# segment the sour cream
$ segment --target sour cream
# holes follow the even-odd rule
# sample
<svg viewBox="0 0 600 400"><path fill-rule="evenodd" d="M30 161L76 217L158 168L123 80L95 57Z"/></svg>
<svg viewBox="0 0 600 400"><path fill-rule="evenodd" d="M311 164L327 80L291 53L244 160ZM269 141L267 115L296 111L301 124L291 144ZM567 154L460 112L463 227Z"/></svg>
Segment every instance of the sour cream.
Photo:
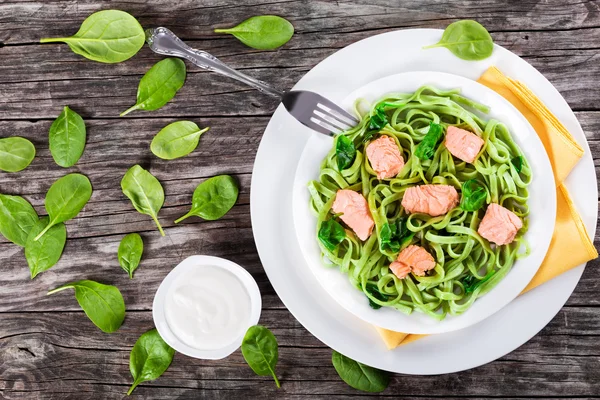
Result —
<svg viewBox="0 0 600 400"><path fill-rule="evenodd" d="M200 256L192 256L173 269L159 287L153 305L153 314L156 326L163 339L177 351L197 358L218 359L228 355L240 346L244 335L248 328L258 322L261 307L260 294L255 281L245 269L229 261L214 257Z"/></svg>

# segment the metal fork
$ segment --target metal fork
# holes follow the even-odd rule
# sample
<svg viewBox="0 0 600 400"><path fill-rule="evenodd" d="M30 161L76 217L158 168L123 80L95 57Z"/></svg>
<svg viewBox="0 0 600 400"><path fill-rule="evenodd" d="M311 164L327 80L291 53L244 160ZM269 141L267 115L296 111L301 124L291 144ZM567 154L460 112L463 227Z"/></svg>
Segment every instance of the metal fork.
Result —
<svg viewBox="0 0 600 400"><path fill-rule="evenodd" d="M309 91L281 91L264 82L244 74L230 67L209 53L191 48L187 45L168 29L163 27L146 30L146 40L150 48L155 52L159 54L178 57L186 59L200 67L240 81L264 93L280 98L288 112L304 125L316 131L331 136L353 127L359 122L356 118L331 101L316 93Z"/></svg>

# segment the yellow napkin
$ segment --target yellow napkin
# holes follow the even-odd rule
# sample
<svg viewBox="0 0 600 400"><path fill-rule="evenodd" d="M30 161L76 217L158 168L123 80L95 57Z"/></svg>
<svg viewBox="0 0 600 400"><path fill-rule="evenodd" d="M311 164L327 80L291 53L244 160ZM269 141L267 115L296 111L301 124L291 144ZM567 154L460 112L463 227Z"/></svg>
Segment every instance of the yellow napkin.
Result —
<svg viewBox="0 0 600 400"><path fill-rule="evenodd" d="M508 100L525 116L536 131L544 145L552 164L557 186L557 212L555 228L548 252L538 271L523 293L583 263L598 257L598 253L588 235L582 220L571 200L568 192L562 183L582 156L584 152L564 126L530 90L523 84L502 74L496 67L491 67L479 78L478 82L496 91ZM406 334L375 327L389 349L415 341L427 335Z"/></svg>

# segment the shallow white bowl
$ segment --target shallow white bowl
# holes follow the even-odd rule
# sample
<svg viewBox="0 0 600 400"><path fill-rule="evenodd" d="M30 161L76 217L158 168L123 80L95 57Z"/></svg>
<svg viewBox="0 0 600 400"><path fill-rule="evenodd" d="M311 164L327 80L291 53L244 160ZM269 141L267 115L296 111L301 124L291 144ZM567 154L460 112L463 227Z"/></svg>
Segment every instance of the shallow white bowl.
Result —
<svg viewBox="0 0 600 400"><path fill-rule="evenodd" d="M228 345L219 349L209 350L199 350L184 343L173 333L167 321L165 310L166 296L171 286L179 276L204 267L218 267L233 273L240 281L245 288L250 299L250 316L247 328L258 323L261 314L262 302L259 289L255 280L245 269L229 260L211 256L195 255L187 258L175 267L165 278L160 285L154 297L152 313L155 325L163 340L178 352L194 358L215 360L224 358L228 356L240 347L246 330L241 335Z"/></svg>
<svg viewBox="0 0 600 400"><path fill-rule="evenodd" d="M530 199L529 229L525 236L531 247L531 254L527 257L517 261L504 279L491 291L477 300L465 313L457 316L448 315L444 320L439 321L427 315L416 311L409 315L388 307L375 310L370 307L364 294L352 286L346 274L341 273L338 268L327 267L322 264L316 237L316 219L309 210L309 195L306 183L318 178L321 162L333 145L333 138L316 133L309 139L300 158L294 179L293 198L293 213L298 242L307 263L321 285L340 305L361 319L377 326L400 332L423 334L450 332L470 326L492 315L517 297L535 275L545 256L553 234L556 211L556 189L551 166L543 145L535 131L521 113L505 99L490 89L472 80L452 74L437 72L407 72L386 77L372 82L351 93L341 104L350 111L355 100L361 98L373 102L388 93L401 92L412 92L424 85L431 85L439 89L461 89L461 95L486 105L490 108L489 114L482 115L486 120L496 119L505 124L524 153L532 170L533 178L529 187Z"/></svg>

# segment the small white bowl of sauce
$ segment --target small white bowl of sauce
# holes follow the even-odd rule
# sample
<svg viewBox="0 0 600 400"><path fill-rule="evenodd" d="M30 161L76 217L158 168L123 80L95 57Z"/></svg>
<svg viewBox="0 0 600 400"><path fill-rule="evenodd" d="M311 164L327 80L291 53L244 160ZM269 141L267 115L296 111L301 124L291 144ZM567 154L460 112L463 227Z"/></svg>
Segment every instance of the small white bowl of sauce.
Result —
<svg viewBox="0 0 600 400"><path fill-rule="evenodd" d="M248 328L258 323L262 306L261 296L256 282L244 268L228 260L216 257L195 255L187 258L174 268L165 278L156 292L153 303L153 317L155 325L162 338L173 348L180 353L196 358L213 360L225 358L240 347L244 336Z"/></svg>

